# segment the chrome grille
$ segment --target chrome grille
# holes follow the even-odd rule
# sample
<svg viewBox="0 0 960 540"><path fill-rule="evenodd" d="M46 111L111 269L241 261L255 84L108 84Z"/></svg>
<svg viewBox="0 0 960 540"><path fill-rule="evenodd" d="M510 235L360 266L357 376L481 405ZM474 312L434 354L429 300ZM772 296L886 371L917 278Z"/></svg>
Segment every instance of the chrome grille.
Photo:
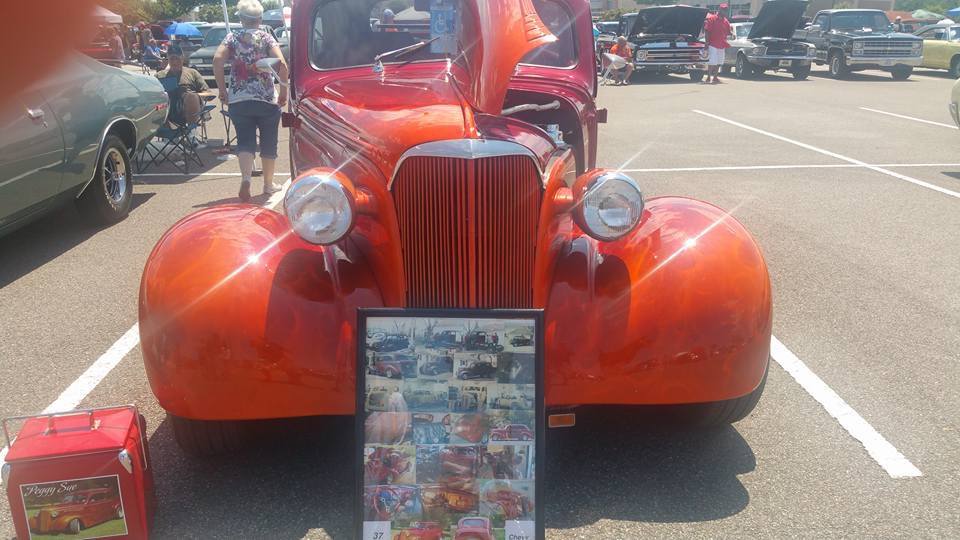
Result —
<svg viewBox="0 0 960 540"><path fill-rule="evenodd" d="M892 56L896 57L905 56L913 56L912 47L913 41L909 40L864 40L863 51L862 56L875 57Z"/></svg>
<svg viewBox="0 0 960 540"><path fill-rule="evenodd" d="M540 175L532 159L526 156L507 155L473 159L424 156L411 157L405 160L394 178L393 191L401 237L407 292L407 306L412 307L514 308L533 307L533 270L541 197Z"/></svg>
<svg viewBox="0 0 960 540"><path fill-rule="evenodd" d="M701 62L703 61L700 55L701 48L683 48L681 49L640 49L646 51L646 61L653 62ZM645 60L637 60L642 62Z"/></svg>

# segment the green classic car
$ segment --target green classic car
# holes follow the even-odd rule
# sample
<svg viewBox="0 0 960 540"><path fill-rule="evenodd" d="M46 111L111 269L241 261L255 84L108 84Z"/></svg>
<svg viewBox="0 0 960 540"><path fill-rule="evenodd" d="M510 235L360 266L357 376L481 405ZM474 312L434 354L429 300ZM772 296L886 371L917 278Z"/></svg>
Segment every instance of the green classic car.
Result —
<svg viewBox="0 0 960 540"><path fill-rule="evenodd" d="M0 235L10 232L62 204L74 201L82 212L99 224L110 224L123 219L130 210L132 197L131 155L150 139L166 118L168 98L159 81L155 78L108 66L75 52L66 58L63 65L0 106Z"/></svg>
<svg viewBox="0 0 960 540"><path fill-rule="evenodd" d="M915 35L923 38L923 55L921 67L927 68L948 70L952 78L960 78L960 25L934 25L924 27L915 32Z"/></svg>

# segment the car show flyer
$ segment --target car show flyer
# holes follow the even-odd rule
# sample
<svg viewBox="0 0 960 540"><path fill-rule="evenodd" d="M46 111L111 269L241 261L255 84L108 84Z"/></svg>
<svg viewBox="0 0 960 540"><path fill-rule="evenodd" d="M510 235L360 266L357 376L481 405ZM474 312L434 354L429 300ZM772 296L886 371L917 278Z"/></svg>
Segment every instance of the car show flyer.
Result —
<svg viewBox="0 0 960 540"><path fill-rule="evenodd" d="M128 535L118 475L107 476L73 479L31 484L20 484L20 489L31 540L60 538L83 539Z"/></svg>
<svg viewBox="0 0 960 540"><path fill-rule="evenodd" d="M541 474L544 434L542 346L542 312L538 310L497 311L362 309L358 317L357 422L358 503L356 529L362 540L459 539L543 539Z"/></svg>

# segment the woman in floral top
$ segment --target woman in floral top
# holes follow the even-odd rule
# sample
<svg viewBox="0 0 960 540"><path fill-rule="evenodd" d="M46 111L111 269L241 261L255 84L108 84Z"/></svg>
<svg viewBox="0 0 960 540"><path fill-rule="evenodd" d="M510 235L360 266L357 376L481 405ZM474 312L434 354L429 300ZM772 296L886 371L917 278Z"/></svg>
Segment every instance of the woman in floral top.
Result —
<svg viewBox="0 0 960 540"><path fill-rule="evenodd" d="M239 0L238 11L243 28L240 32L229 31L214 56L214 71L218 86L221 102L229 103L229 113L237 132L238 157L242 178L239 196L244 203L250 199L250 187L259 130L261 159L263 164L264 194L274 193L277 189L273 184L281 109L287 102L286 82L288 70L278 45L270 33L260 29L263 9L258 0ZM274 68L258 68L257 62L266 58L274 58L278 60ZM229 86L225 85L224 66L228 61L231 67ZM278 89L274 82L274 69L282 85Z"/></svg>

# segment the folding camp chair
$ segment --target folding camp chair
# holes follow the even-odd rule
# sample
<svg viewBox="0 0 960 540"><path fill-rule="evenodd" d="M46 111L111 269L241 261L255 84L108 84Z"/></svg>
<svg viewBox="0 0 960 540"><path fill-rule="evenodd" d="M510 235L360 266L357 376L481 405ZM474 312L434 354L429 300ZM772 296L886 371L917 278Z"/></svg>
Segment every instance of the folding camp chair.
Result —
<svg viewBox="0 0 960 540"><path fill-rule="evenodd" d="M183 91L179 86L178 77L168 77L160 80L167 92L170 104L170 110L167 123L156 131L155 139L147 143L136 156L135 165L138 172L143 172L147 167L168 162L185 174L189 174L189 168L191 161L202 167L203 163L198 155L195 143L191 139L191 132L198 128L197 118L185 118L182 105ZM157 146L156 142L161 142L162 146Z"/></svg>
<svg viewBox="0 0 960 540"><path fill-rule="evenodd" d="M626 67L626 60L620 56L609 53L602 53L602 59L605 69L602 75L601 82L602 85L607 85L612 80L610 76L613 71L622 69Z"/></svg>

